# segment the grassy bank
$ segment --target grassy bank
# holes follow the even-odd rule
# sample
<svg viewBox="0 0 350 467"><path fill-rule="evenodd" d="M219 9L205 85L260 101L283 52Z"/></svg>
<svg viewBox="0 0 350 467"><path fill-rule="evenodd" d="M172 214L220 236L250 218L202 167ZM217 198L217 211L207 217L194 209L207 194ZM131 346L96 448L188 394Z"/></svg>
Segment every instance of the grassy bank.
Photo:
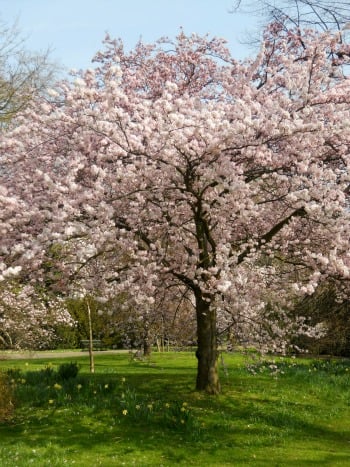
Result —
<svg viewBox="0 0 350 467"><path fill-rule="evenodd" d="M73 360L79 367L78 375L70 378L57 372L61 365L72 362L72 358L9 360L0 361L0 368L9 375L9 383L14 393L15 410L12 419L0 424L0 465L4 467L25 466L93 466L169 466L177 464L191 466L247 466L350 466L350 362L340 361L279 360L253 363L248 368L240 355L225 355L221 365L223 392L219 397L210 397L193 392L196 360L191 353L173 353L155 354L148 361L130 361L129 355L103 355L96 353L96 374L90 376L88 357L78 357Z"/></svg>

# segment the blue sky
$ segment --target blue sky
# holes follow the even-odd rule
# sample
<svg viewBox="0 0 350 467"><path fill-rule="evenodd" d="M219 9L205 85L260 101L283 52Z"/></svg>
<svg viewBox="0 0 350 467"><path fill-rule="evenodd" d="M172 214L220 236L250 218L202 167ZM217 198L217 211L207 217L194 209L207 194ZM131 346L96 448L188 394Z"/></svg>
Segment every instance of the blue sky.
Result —
<svg viewBox="0 0 350 467"><path fill-rule="evenodd" d="M232 4L232 0L0 0L0 19L7 24L12 24L17 18L19 28L26 38L27 49L38 51L52 48L51 57L69 69L89 67L92 56L99 50L106 31L113 37L121 37L127 47L132 47L141 37L144 42L152 42L162 36L174 37L182 26L186 33L208 34L225 38L234 56L239 59L245 58L252 51L240 43L247 31L251 31L256 27L258 19L247 15L229 14Z"/></svg>

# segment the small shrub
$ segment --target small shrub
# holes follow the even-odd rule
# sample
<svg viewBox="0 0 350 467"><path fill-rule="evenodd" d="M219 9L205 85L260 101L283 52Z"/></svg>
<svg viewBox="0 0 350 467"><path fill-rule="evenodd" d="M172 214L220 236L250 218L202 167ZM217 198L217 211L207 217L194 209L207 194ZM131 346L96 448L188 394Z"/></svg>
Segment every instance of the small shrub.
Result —
<svg viewBox="0 0 350 467"><path fill-rule="evenodd" d="M79 367L77 363L71 362L69 363L62 364L58 367L57 374L58 372L58 377L62 380L66 380L73 379L77 377L79 371Z"/></svg>
<svg viewBox="0 0 350 467"><path fill-rule="evenodd" d="M8 421L12 418L14 410L13 395L13 388L8 377L4 373L0 373L0 423Z"/></svg>

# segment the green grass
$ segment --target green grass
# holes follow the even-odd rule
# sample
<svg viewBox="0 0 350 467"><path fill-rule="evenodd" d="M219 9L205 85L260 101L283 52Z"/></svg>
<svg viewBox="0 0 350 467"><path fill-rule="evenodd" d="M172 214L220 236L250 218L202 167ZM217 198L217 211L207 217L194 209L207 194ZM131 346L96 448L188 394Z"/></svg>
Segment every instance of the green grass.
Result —
<svg viewBox="0 0 350 467"><path fill-rule="evenodd" d="M43 466L170 466L174 465L195 466L350 466L350 361L320 361L279 359L275 362L257 362L248 368L240 355L225 355L221 366L223 393L217 397L207 396L193 391L196 361L192 353L174 353L154 354L149 362L130 361L128 355L105 355L96 353L95 360L96 373L90 376L88 357L75 357L73 361L80 366L78 377L70 379L60 379L57 370L61 364L72 362L71 358L12 360L0 360L0 369L7 371L15 393L16 411L12 421L0 424L0 463L1 467Z"/></svg>

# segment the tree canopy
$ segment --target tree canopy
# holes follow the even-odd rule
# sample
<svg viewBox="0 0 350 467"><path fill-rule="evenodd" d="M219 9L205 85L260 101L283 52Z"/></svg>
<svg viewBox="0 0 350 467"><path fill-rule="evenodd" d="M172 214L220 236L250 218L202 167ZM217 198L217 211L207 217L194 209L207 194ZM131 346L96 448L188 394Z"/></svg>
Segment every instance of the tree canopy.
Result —
<svg viewBox="0 0 350 467"><path fill-rule="evenodd" d="M122 42L106 37L105 48L95 57L96 68L78 74L74 82L65 82L51 91L49 98L40 97L19 115L12 131L7 132L1 144L2 219L1 270L4 278L20 268L28 279L43 280L49 276L48 253L54 244L60 248L57 264L50 262L57 286L63 291L81 288L105 300L124 292L146 315L153 309L159 290L179 290L189 294L197 322L198 368L196 388L213 393L219 392L217 334L229 328L237 340L285 351L289 336L294 333L318 333L303 320L289 315L295 297L312 293L320 282L329 276L349 278L349 201L350 85L343 72L349 56L349 46L340 41L337 34L309 32L301 37L297 29L287 31L274 22L265 31L262 49L254 60L239 62L233 59L222 40L180 33L174 41L166 39L150 45L139 43L130 53L124 50Z"/></svg>

